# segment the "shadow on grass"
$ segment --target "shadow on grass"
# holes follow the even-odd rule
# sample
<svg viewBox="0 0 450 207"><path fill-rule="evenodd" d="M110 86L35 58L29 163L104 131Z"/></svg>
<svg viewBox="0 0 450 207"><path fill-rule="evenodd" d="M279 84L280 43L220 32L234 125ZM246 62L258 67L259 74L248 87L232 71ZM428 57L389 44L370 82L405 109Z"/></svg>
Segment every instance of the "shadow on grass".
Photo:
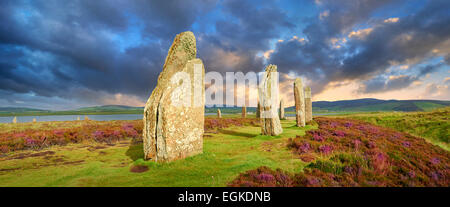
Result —
<svg viewBox="0 0 450 207"><path fill-rule="evenodd" d="M253 134L242 132L240 132L229 130L220 129L219 132L225 134L229 135L238 136L250 138L258 136L257 134Z"/></svg>
<svg viewBox="0 0 450 207"><path fill-rule="evenodd" d="M132 143L129 147L125 154L129 157L134 161L144 158L143 143Z"/></svg>

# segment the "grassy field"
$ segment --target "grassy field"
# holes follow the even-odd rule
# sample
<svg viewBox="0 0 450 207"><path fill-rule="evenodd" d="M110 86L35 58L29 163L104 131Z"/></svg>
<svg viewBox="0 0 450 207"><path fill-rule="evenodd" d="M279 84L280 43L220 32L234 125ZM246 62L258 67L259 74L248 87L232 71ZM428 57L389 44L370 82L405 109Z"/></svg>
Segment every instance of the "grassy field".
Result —
<svg viewBox="0 0 450 207"><path fill-rule="evenodd" d="M450 150L450 106L445 108L437 109L430 112L387 112L371 113L349 114L343 116L337 115L333 117L342 117L366 121L378 125L391 128L395 130L412 134L419 137L422 137L434 144L439 146L447 150Z"/></svg>
<svg viewBox="0 0 450 207"><path fill-rule="evenodd" d="M154 163L143 160L142 142L139 133L142 129L142 121L83 121L0 124L0 186L225 186L229 185L236 186L449 186L450 173L448 169L450 154L441 148L448 150L448 108L424 113L372 113L337 115L331 118L316 118L318 124L301 128L295 126L294 120L282 120L283 134L273 137L260 135L260 128L253 114L246 119L238 118L240 115L224 115L222 119L217 119L213 116L208 116L205 120L204 153L170 163ZM439 147L430 144L421 138L412 136L408 133L425 138Z"/></svg>
<svg viewBox="0 0 450 207"><path fill-rule="evenodd" d="M294 121L286 120L282 121L284 133L279 136L273 137L259 135L261 129L256 126L233 126L205 134L204 143L204 153L199 155L169 163L157 163L143 161L142 143L135 142L131 139L123 139L109 144L85 141L76 144L70 143L64 146L51 146L40 151L24 150L6 153L0 159L0 186L225 186L240 173L263 165L275 168L280 168L293 172L302 170L306 163L298 159L293 159L293 155L286 145L288 139L300 135L304 135L305 131L314 127L299 128L294 126ZM25 123L29 126L17 127L7 123L9 131L25 130L33 124ZM46 126L61 129L68 125L53 123L54 126Z"/></svg>

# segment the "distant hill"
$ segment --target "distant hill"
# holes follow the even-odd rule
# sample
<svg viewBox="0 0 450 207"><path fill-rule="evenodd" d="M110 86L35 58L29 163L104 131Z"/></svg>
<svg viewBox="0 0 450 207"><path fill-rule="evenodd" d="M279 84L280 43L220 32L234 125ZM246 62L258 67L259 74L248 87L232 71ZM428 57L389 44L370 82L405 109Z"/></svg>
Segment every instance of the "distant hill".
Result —
<svg viewBox="0 0 450 207"><path fill-rule="evenodd" d="M103 105L103 106L85 107L77 109L76 111L91 112L98 112L115 111L119 111L138 110L142 110L145 108L143 107L136 107L121 105Z"/></svg>
<svg viewBox="0 0 450 207"><path fill-rule="evenodd" d="M48 112L50 111L44 110L31 108L17 107L0 107L0 114L6 114L23 113L41 112Z"/></svg>
<svg viewBox="0 0 450 207"><path fill-rule="evenodd" d="M450 101L430 100L386 100L372 99L367 98L367 99L344 100L342 101L321 101L313 102L313 111L320 112L331 111L362 112L383 111L402 111L406 112L411 111L430 111L434 109L439 108L450 106ZM241 107L220 107L222 113L237 113L241 112ZM205 110L206 113L216 113L218 107L206 107ZM284 109L288 112L294 112L296 107L292 106ZM247 112L256 112L256 107L247 107Z"/></svg>
<svg viewBox="0 0 450 207"><path fill-rule="evenodd" d="M313 110L316 111L381 111L406 111L404 112L413 111L430 111L434 109L443 107L450 106L450 101L430 100L390 100L368 99L357 99L353 100L333 101L323 101L313 102ZM294 111L294 107L289 107L288 111Z"/></svg>
<svg viewBox="0 0 450 207"><path fill-rule="evenodd" d="M323 101L313 102L313 111L318 112L360 112L383 111L430 111L434 109L450 106L450 101L428 100L390 100L368 99L357 99L355 100L331 101ZM60 111L53 111L30 108L14 107L0 107L0 116L23 116L46 115L73 115L106 114L142 114L145 107L136 107L121 105L103 105L105 106L84 107L76 110ZM222 113L241 113L241 107L220 107ZM205 113L216 113L218 108L219 107L205 107ZM247 107L247 112L256 113L256 107ZM286 112L294 112L296 107L292 106L285 109Z"/></svg>

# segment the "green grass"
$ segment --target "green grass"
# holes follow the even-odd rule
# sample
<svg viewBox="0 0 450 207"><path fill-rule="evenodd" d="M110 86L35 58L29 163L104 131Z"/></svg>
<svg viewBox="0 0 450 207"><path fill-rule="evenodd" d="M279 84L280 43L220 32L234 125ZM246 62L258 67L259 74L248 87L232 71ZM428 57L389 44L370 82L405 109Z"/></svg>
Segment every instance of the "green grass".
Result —
<svg viewBox="0 0 450 207"><path fill-rule="evenodd" d="M263 165L273 168L280 168L292 172L299 172L305 167L305 163L298 159L294 159L292 152L286 147L287 139L300 135L304 135L305 131L315 127L309 126L302 128L295 127L293 120L282 120L284 133L274 137L260 135L260 128L251 126L241 127L233 127L220 130L217 134L207 133L204 139L204 153L169 163L155 163L143 160L142 144L132 144L131 140L123 141L112 146L88 143L72 144L65 146L54 146L43 150L56 152L52 155L30 157L22 159L9 159L24 153L38 153L30 150L11 153L0 159L0 186L224 186L241 173ZM143 165L148 166L149 170L141 173L130 172L130 168L135 165Z"/></svg>
<svg viewBox="0 0 450 207"><path fill-rule="evenodd" d="M414 102L415 105L425 111L431 111L437 108L440 108L445 107L444 105L430 102Z"/></svg>
<svg viewBox="0 0 450 207"><path fill-rule="evenodd" d="M366 121L378 125L388 127L401 132L406 132L416 136L425 138L426 140L447 150L450 150L450 121L449 123L450 115L450 107L445 107L447 108L436 109L430 112L381 112L377 113L355 114L349 114L344 116L344 117Z"/></svg>

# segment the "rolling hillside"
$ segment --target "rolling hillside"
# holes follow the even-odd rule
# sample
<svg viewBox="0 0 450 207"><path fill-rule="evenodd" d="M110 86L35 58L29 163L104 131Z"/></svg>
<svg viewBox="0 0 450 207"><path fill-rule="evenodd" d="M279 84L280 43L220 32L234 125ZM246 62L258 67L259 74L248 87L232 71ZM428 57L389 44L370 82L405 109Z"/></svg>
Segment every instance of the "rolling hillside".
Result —
<svg viewBox="0 0 450 207"><path fill-rule="evenodd" d="M450 105L450 101L428 100L390 100L368 99L357 99L355 100L349 100L329 102L330 101L323 101L313 102L313 106L314 110L340 111L430 111L437 108L445 107Z"/></svg>
<svg viewBox="0 0 450 207"><path fill-rule="evenodd" d="M86 107L77 109L76 111L95 112L102 112L115 111L119 111L138 110L142 110L145 108L143 107L136 107L121 105L106 105L102 106Z"/></svg>
<svg viewBox="0 0 450 207"><path fill-rule="evenodd" d="M430 111L434 109L450 106L450 101L428 100L389 100L367 99L357 99L355 100L333 101L323 101L313 102L313 111L318 112L364 112L387 111ZM136 107L120 105L106 105L102 106L86 107L74 110L62 111L53 111L29 108L9 107L0 107L0 116L13 116L36 115L69 115L100 114L138 114L143 113L144 107ZM220 108L223 113L240 113L242 107L205 107L205 113L216 113L218 108ZM294 112L296 107L292 106L285 109L286 112ZM247 112L255 113L256 107L247 107Z"/></svg>
<svg viewBox="0 0 450 207"><path fill-rule="evenodd" d="M430 111L434 109L443 107L450 106L450 101L430 100L390 100L368 99L357 99L353 100L333 101L323 101L313 102L313 111L319 112L324 112L328 111L333 112L337 111L354 112L364 112L387 111L402 111L406 112L411 111ZM206 107L205 110L206 113L216 113L217 109L220 108L222 113L237 113L241 112L241 107ZM296 107L292 106L285 109L286 112L294 112ZM256 112L256 107L247 107L247 112Z"/></svg>
<svg viewBox="0 0 450 207"><path fill-rule="evenodd" d="M25 113L42 112L49 112L49 111L38 109L31 108L15 107L0 107L0 114L8 114L21 113Z"/></svg>

